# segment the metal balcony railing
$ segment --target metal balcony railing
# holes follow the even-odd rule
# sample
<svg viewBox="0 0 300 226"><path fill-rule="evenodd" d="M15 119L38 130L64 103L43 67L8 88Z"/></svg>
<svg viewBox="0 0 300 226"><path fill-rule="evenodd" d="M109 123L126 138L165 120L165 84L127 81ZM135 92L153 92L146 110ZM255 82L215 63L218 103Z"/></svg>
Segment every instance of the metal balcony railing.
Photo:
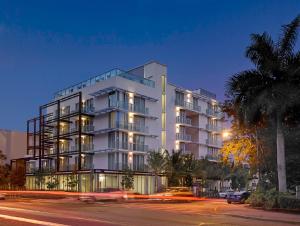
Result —
<svg viewBox="0 0 300 226"><path fill-rule="evenodd" d="M176 123L178 123L192 125L192 120L190 118L179 116L177 116L176 119Z"/></svg>
<svg viewBox="0 0 300 226"><path fill-rule="evenodd" d="M191 141L192 141L192 136L188 134L180 133L176 133L176 140Z"/></svg>

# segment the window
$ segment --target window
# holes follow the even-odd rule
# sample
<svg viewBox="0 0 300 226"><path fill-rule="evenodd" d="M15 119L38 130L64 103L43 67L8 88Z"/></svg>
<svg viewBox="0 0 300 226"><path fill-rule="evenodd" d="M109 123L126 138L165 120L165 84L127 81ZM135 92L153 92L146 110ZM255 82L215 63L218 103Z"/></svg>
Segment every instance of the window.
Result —
<svg viewBox="0 0 300 226"><path fill-rule="evenodd" d="M141 171L144 170L144 155L133 155L133 170Z"/></svg>
<svg viewBox="0 0 300 226"><path fill-rule="evenodd" d="M177 105L179 105L183 106L184 104L184 93L176 91L175 94L175 101Z"/></svg>
<svg viewBox="0 0 300 226"><path fill-rule="evenodd" d="M144 112L145 110L145 99L140 97L134 96L134 110L138 112Z"/></svg>

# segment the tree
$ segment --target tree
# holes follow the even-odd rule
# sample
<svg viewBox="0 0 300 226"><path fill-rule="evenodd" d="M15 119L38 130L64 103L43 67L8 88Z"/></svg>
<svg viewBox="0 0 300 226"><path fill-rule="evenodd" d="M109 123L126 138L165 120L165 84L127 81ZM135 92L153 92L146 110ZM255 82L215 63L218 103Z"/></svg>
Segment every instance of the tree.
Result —
<svg viewBox="0 0 300 226"><path fill-rule="evenodd" d="M134 175L133 171L129 168L127 168L126 170L125 168L124 174L122 178L121 184L123 188L123 189L128 190L134 189Z"/></svg>
<svg viewBox="0 0 300 226"><path fill-rule="evenodd" d="M227 101L227 105L235 114L238 118L241 125L246 125L251 128L258 126L265 123L270 123L276 125L276 137L278 188L280 192L285 192L287 188L286 183L286 175L285 146L283 128L288 119L293 119L295 106L300 105L298 100L300 83L300 52L295 52L294 48L297 37L297 30L300 24L300 16L297 16L291 23L282 27L282 34L276 44L267 33L251 35L251 43L246 52L246 57L249 58L254 65L255 69L244 71L232 76L227 83L227 95L230 99Z"/></svg>
<svg viewBox="0 0 300 226"><path fill-rule="evenodd" d="M63 181L66 183L68 190L70 189L71 191L75 191L75 188L78 186L79 182L78 177L76 173L76 171L73 171L71 175L69 175L66 177L66 181Z"/></svg>
<svg viewBox="0 0 300 226"><path fill-rule="evenodd" d="M55 175L55 171L50 171L50 174L47 179L48 179L46 183L46 186L48 190L51 190L57 187L59 184L58 178Z"/></svg>
<svg viewBox="0 0 300 226"><path fill-rule="evenodd" d="M0 186L4 188L8 188L9 184L10 170L10 169L9 165L4 162L7 158L6 157L3 153L1 149L0 152Z"/></svg>
<svg viewBox="0 0 300 226"><path fill-rule="evenodd" d="M159 191L158 190L158 175L165 172L166 170L166 164L167 162L165 156L165 152L159 151L149 151L147 159L148 165L152 173L154 173L155 177L155 192Z"/></svg>
<svg viewBox="0 0 300 226"><path fill-rule="evenodd" d="M258 149L257 151L258 144L254 132L246 128L237 125L234 120L231 127L231 134L230 139L225 141L223 146L220 151L221 158L225 164L231 164L232 161L236 165L243 165L243 163L249 163L254 174L256 172L258 161Z"/></svg>
<svg viewBox="0 0 300 226"><path fill-rule="evenodd" d="M166 169L168 180L168 184L171 186L177 186L182 185L182 179L185 174L184 169L184 158L181 150L175 151L173 150L171 154L167 151L166 152L166 161L167 161L166 165Z"/></svg>
<svg viewBox="0 0 300 226"><path fill-rule="evenodd" d="M44 185L45 180L45 176L43 172L42 172L38 169L33 172L35 180L35 185L41 190L42 188L43 183Z"/></svg>

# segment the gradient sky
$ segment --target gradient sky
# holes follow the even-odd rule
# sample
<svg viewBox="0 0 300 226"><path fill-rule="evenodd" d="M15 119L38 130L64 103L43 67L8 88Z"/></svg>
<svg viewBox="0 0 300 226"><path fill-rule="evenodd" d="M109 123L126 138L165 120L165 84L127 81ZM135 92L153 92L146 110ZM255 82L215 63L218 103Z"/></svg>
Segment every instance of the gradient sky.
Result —
<svg viewBox="0 0 300 226"><path fill-rule="evenodd" d="M244 56L245 48L249 43L249 34L267 31L277 39L282 24L289 23L300 11L300 0L290 1L262 1L229 0L191 1L186 0L158 1L143 0L137 1L114 0L106 1L53 1L37 1L0 1L0 84L1 106L0 128L20 130L26 130L26 120L38 114L38 106L51 100L54 92L92 76L116 67L126 69L140 65L151 60L156 60L168 65L168 81L190 89L202 87L216 93L221 101L224 97L224 84L228 76L245 69L252 67Z"/></svg>

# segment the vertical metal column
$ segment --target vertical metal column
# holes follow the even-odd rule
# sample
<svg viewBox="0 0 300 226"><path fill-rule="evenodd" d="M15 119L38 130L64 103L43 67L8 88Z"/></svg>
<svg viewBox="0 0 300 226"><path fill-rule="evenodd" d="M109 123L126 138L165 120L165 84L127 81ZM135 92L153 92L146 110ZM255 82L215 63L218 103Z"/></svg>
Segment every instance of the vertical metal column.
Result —
<svg viewBox="0 0 300 226"><path fill-rule="evenodd" d="M34 155L33 156L35 159L36 155L36 117L33 121L34 125L33 138L33 149Z"/></svg>
<svg viewBox="0 0 300 226"><path fill-rule="evenodd" d="M40 107L39 112L40 116L38 117L40 117L39 122L39 173L41 170L41 154L42 142L42 138L43 134L42 133L42 124L43 122L42 117L43 119L42 111L42 107Z"/></svg>
<svg viewBox="0 0 300 226"><path fill-rule="evenodd" d="M59 142L60 138L59 140L60 134L60 100L58 100L57 103L57 127L56 136L57 134L56 141L56 156L57 158L56 171L59 172L60 166L60 147Z"/></svg>
<svg viewBox="0 0 300 226"><path fill-rule="evenodd" d="M82 140L82 136L81 138L82 134L82 92L80 92L79 95L79 117L78 128L79 132L78 135L79 135L78 142L78 169L80 172L81 168L81 159L82 145L81 147Z"/></svg>
<svg viewBox="0 0 300 226"><path fill-rule="evenodd" d="M29 153L29 125L30 121L27 121L27 142L26 140L27 144L27 156Z"/></svg>

